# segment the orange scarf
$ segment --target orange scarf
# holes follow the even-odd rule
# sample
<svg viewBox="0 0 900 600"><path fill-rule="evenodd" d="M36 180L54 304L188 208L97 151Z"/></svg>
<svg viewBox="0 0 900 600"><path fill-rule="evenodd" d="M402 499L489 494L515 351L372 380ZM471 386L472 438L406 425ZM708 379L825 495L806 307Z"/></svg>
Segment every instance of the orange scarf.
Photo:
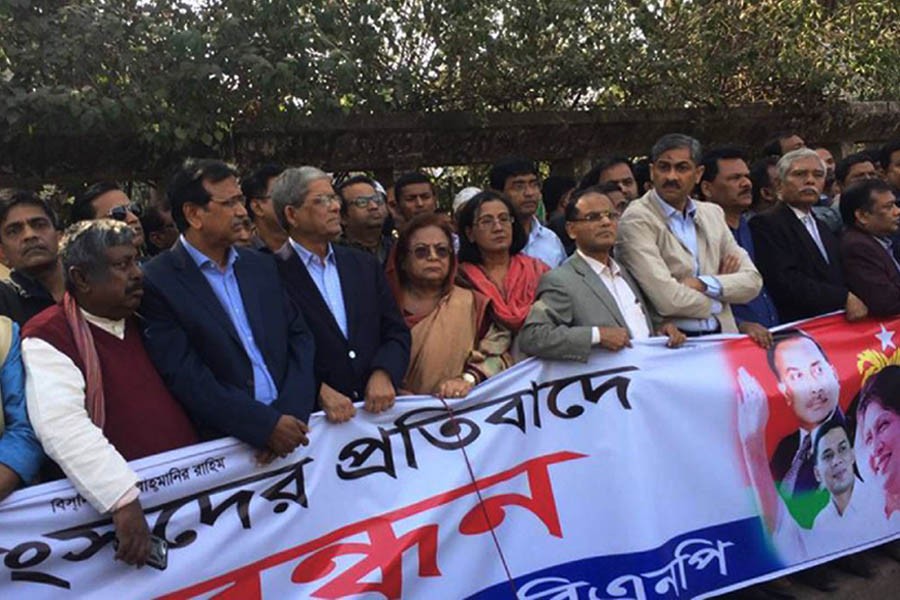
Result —
<svg viewBox="0 0 900 600"><path fill-rule="evenodd" d="M509 267L503 281L505 296L489 278L481 265L470 263L460 263L459 270L475 289L490 299L496 321L514 333L522 327L536 296L536 292L541 275L550 270L546 264L539 260L521 253L511 256Z"/></svg>
<svg viewBox="0 0 900 600"><path fill-rule="evenodd" d="M89 325L82 314L73 296L66 292L63 299L63 309L68 324L72 332L76 348L83 362L85 373L85 407L92 422L102 430L105 423L105 405L103 387L102 373L92 334Z"/></svg>

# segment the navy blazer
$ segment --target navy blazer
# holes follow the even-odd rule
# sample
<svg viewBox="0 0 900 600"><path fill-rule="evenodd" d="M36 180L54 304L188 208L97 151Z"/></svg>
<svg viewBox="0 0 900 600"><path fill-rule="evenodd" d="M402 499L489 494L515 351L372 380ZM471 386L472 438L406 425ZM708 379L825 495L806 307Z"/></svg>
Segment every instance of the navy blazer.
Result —
<svg viewBox="0 0 900 600"><path fill-rule="evenodd" d="M230 435L263 449L281 414L289 414L305 421L313 410L317 389L314 373L314 340L302 316L286 297L273 257L240 248L234 268L245 310L254 338L278 391L278 398L269 406L255 400L252 366L228 314L185 247L179 242L144 265L144 295L140 313L144 321L145 347L171 392L185 407L201 431L207 434Z"/></svg>
<svg viewBox="0 0 900 600"><path fill-rule="evenodd" d="M289 242L274 254L287 292L303 313L311 327L317 348L316 363L317 378L354 401L364 399L366 386L371 373L378 368L388 372L395 389L399 390L408 367L411 342L410 333L399 311L382 269L373 255L348 247L332 244L343 295L349 339L344 336L326 303L304 265Z"/></svg>
<svg viewBox="0 0 900 600"><path fill-rule="evenodd" d="M763 277L765 287L774 301L783 323L816 316L845 308L848 291L843 279L838 239L816 218L817 228L828 258L826 262L807 229L786 204L779 204L770 210L754 216L749 222L753 237L756 266Z"/></svg>

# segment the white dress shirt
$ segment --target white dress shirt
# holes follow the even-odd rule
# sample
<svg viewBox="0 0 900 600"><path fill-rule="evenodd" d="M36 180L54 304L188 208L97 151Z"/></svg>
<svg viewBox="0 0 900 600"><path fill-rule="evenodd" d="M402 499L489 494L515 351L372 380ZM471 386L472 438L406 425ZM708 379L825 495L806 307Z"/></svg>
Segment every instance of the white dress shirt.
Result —
<svg viewBox="0 0 900 600"><path fill-rule="evenodd" d="M788 205L791 210L804 226L812 238L823 257L826 263L830 262L815 221L816 221L815 217L810 210L810 212L805 212L792 206Z"/></svg>
<svg viewBox="0 0 900 600"><path fill-rule="evenodd" d="M578 255L582 258L597 275L614 299L625 321L632 339L638 340L649 338L650 334L646 316L640 302L623 276L620 266L610 257L608 266L596 260L577 250ZM600 341L599 327L592 327L592 344L597 345Z"/></svg>
<svg viewBox="0 0 900 600"><path fill-rule="evenodd" d="M42 339L27 336L22 342L22 352L26 375L26 398L29 417L36 435L48 456L61 467L76 490L101 513L109 512L129 503L138 497L137 476L119 452L112 446L103 433L91 420L85 407L85 380L80 370L68 356ZM104 319L81 310L86 321L122 340L125 335L125 321Z"/></svg>

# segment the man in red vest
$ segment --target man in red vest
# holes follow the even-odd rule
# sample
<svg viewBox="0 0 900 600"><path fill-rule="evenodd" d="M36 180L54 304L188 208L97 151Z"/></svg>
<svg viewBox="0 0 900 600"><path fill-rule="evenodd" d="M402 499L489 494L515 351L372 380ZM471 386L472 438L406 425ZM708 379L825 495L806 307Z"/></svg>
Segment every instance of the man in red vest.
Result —
<svg viewBox="0 0 900 600"><path fill-rule="evenodd" d="M133 231L124 223L105 219L77 223L67 230L60 253L66 281L66 292L62 301L31 319L23 330L23 354L27 377L26 388L27 409L37 436L48 456L59 466L79 493L102 514L111 513L119 545L116 557L134 566L144 564L151 548L149 532L139 499L138 478L127 462L198 442L193 424L169 392L146 353L134 314L143 296L142 273L138 265Z"/></svg>

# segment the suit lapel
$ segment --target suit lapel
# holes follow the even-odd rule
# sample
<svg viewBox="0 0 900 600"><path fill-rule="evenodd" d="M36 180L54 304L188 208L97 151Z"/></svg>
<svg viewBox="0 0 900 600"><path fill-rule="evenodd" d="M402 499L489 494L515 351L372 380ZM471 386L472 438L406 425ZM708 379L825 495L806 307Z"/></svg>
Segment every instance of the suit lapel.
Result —
<svg viewBox="0 0 900 600"><path fill-rule="evenodd" d="M581 276L585 283L595 294L613 316L617 324L623 327L627 327L624 318L614 298L599 277L581 257L575 254L570 263L573 269Z"/></svg>
<svg viewBox="0 0 900 600"><path fill-rule="evenodd" d="M261 304L261 286L256 285L257 274L238 251L238 257L234 264L235 275L244 307L244 311L254 337L257 346L262 353L265 342L268 338L264 321L266 313Z"/></svg>
<svg viewBox="0 0 900 600"><path fill-rule="evenodd" d="M788 205L782 205L782 209L790 228L794 231L794 235L799 239L806 250L808 255L812 256L813 264L823 274L828 272L828 266L821 252L806 227L794 213ZM815 220L816 226L820 227L818 220ZM821 235L820 229L820 239L824 239ZM830 261L833 258L829 257ZM826 246L826 253L828 251Z"/></svg>
<svg viewBox="0 0 900 600"><path fill-rule="evenodd" d="M287 276L284 281L292 296L304 299L311 310L318 315L318 319L324 319L335 334L343 338L343 334L334 317L312 278L291 244L287 243L277 254L287 263ZM306 317L313 318L313 314Z"/></svg>
<svg viewBox="0 0 900 600"><path fill-rule="evenodd" d="M192 294L199 300L199 304L204 307L217 322L240 344L240 338L225 309L214 292L211 286L183 245L179 241L174 248L177 270L177 275L184 289Z"/></svg>
<svg viewBox="0 0 900 600"><path fill-rule="evenodd" d="M339 275L347 324L347 340L354 339L358 330L356 302L348 302L348 299L361 298L355 287L357 280L351 270L347 258L337 245L333 245L335 261ZM378 300L371 297L370 302L374 302ZM336 321L334 326L338 327Z"/></svg>

